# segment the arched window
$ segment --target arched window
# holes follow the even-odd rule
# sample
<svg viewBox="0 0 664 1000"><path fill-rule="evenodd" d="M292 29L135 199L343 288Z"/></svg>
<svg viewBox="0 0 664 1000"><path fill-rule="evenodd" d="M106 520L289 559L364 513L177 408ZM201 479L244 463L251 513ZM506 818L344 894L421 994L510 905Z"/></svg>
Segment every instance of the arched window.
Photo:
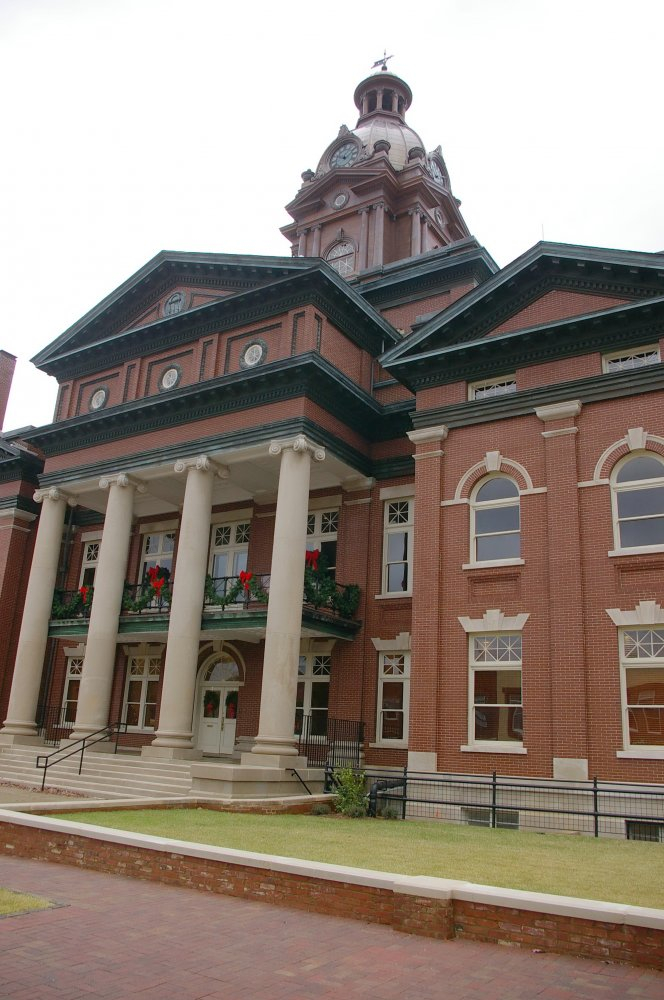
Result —
<svg viewBox="0 0 664 1000"><path fill-rule="evenodd" d="M327 261L342 277L351 274L355 268L355 249L353 244L349 240L344 240L334 244L328 251L325 257Z"/></svg>
<svg viewBox="0 0 664 1000"><path fill-rule="evenodd" d="M617 549L652 548L664 546L664 461L652 452L629 456L617 465L612 479L615 540Z"/></svg>
<svg viewBox="0 0 664 1000"><path fill-rule="evenodd" d="M520 507L518 487L513 480L503 476L493 476L480 482L471 499L471 563L476 563L518 559L520 555Z"/></svg>

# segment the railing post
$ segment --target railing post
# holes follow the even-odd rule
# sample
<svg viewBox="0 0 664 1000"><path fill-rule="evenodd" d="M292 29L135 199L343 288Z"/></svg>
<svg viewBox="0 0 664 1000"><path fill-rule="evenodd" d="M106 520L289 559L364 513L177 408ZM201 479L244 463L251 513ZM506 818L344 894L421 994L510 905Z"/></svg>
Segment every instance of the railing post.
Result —
<svg viewBox="0 0 664 1000"><path fill-rule="evenodd" d="M494 769L492 773L492 792L491 815L491 828L496 828L497 822L497 773Z"/></svg>
<svg viewBox="0 0 664 1000"><path fill-rule="evenodd" d="M599 809L598 786L598 780L596 776L593 779L593 804L594 826L594 834L595 838L599 838Z"/></svg>
<svg viewBox="0 0 664 1000"><path fill-rule="evenodd" d="M402 813L402 819L405 820L406 818L407 804L407 789L408 785L407 766L404 766L403 773L403 790Z"/></svg>

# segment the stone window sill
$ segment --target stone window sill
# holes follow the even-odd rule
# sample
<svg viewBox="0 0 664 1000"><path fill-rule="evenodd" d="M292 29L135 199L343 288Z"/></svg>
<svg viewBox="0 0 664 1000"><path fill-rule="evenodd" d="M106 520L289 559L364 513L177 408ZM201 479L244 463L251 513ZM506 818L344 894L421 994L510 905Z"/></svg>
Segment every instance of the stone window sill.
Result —
<svg viewBox="0 0 664 1000"><path fill-rule="evenodd" d="M499 560L495 560L480 562L465 564L461 565L463 570L474 570L488 568L504 567L525 565L525 560L518 558L520 559Z"/></svg>
<svg viewBox="0 0 664 1000"><path fill-rule="evenodd" d="M509 754L519 754L523 755L527 754L527 749L520 744L510 745L502 743L498 743L488 744L464 745L460 746L460 751L466 753L486 753Z"/></svg>

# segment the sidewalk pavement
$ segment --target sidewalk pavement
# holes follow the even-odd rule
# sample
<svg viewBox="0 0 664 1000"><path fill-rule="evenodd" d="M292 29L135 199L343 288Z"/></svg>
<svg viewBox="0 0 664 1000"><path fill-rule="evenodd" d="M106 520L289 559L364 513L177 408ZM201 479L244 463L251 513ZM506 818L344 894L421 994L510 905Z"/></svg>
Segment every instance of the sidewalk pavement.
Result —
<svg viewBox="0 0 664 1000"><path fill-rule="evenodd" d="M534 1000L663 1000L664 973L467 941L439 941L402 934L380 926L126 878L49 863L0 856L0 886L38 894L54 901L54 908L7 917L0 921L0 996L9 1000L214 1000Z"/></svg>

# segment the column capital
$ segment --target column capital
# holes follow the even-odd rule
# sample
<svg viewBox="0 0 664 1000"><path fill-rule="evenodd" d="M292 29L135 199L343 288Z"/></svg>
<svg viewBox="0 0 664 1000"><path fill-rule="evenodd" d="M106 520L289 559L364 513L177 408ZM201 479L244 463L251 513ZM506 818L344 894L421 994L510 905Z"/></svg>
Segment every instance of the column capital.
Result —
<svg viewBox="0 0 664 1000"><path fill-rule="evenodd" d="M375 211L383 211L387 213L388 209L384 201L380 201L375 203L371 206Z"/></svg>
<svg viewBox="0 0 664 1000"><path fill-rule="evenodd" d="M204 454L195 457L178 459L175 464L174 469L176 473L192 470L207 472L212 471L214 475L226 480L230 475L230 471L227 466L217 463Z"/></svg>
<svg viewBox="0 0 664 1000"><path fill-rule="evenodd" d="M124 473L118 473L100 478L99 483L99 487L104 490L108 489L113 485L125 488L129 486L135 488L137 492L142 493L147 492L147 487L140 481L128 474Z"/></svg>
<svg viewBox="0 0 664 1000"><path fill-rule="evenodd" d="M68 506L73 507L77 505L77 499L66 492L57 487L49 487L36 490L33 496L33 500L37 503L43 503L43 501L48 499L53 501L66 500Z"/></svg>
<svg viewBox="0 0 664 1000"><path fill-rule="evenodd" d="M324 460L326 456L325 449L309 440L305 435L301 434L293 438L271 441L269 447L269 455L279 455L284 451L290 449L296 452L308 452L314 461L320 462Z"/></svg>

